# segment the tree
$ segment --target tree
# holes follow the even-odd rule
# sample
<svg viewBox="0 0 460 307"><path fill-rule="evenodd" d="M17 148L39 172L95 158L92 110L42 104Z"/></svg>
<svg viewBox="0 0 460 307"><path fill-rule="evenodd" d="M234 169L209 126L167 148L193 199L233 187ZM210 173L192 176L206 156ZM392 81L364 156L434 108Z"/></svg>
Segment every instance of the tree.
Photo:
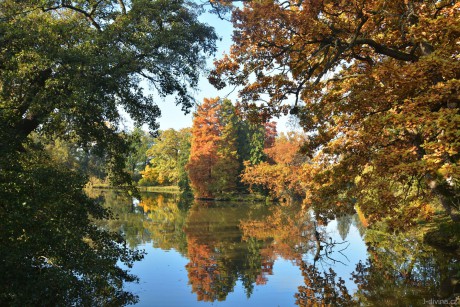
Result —
<svg viewBox="0 0 460 307"><path fill-rule="evenodd" d="M197 86L199 73L205 62L205 55L214 52L216 36L212 28L198 21L196 7L183 1L137 0L125 5L124 0L95 1L23 1L4 0L0 2L0 45L8 47L0 50L0 75L1 125L4 135L0 147L20 148L26 137L33 131L77 136L83 145L95 140L100 146L118 148L107 151L112 155L122 155L127 149L115 132L120 116L117 107L125 109L138 126L147 122L153 130L158 127L155 121L160 113L152 97L145 94L141 85L142 80L149 81L153 89L161 96L176 94L176 103L181 104L186 112L194 102L188 90Z"/></svg>
<svg viewBox="0 0 460 307"><path fill-rule="evenodd" d="M273 146L264 150L268 160L255 165L246 162L244 171L241 177L243 182L250 185L261 185L270 190L275 197L290 199L295 196L301 196L305 195L305 184L302 179L303 175L302 166L305 161L305 156L299 153L301 147L305 142L306 135L291 132L286 135L282 134L275 140Z"/></svg>
<svg viewBox="0 0 460 307"><path fill-rule="evenodd" d="M190 158L186 167L188 171L191 186L194 192L196 198L213 198L216 191L215 188L216 177L213 171L218 159L217 151L220 138L220 134L219 119L217 113L220 107L219 102L220 98L210 99L205 98L202 104L198 106L193 120L192 135Z"/></svg>
<svg viewBox="0 0 460 307"><path fill-rule="evenodd" d="M154 144L149 148L146 154L150 159L149 164L142 173L143 179L152 180L161 184L173 184L177 185L184 170L184 166L182 161L188 159L191 133L189 128L185 128L178 131L171 129L159 132L159 136L153 140Z"/></svg>
<svg viewBox="0 0 460 307"><path fill-rule="evenodd" d="M123 283L135 280L119 263L129 266L141 256L136 252L131 252L121 236L95 226L94 220L106 219L110 215L100 204L87 198L82 190L85 179L83 175L52 158L45 150L41 136L69 140L85 153L98 153L106 164L114 183L130 183L130 176L126 173L125 160L129 148L127 138L117 129L121 116L119 110L123 109L132 117L137 127L146 122L155 130L159 110L152 97L145 94L141 84L143 80L148 80L154 91L161 96L176 94L176 102L187 112L193 102L190 92L196 86L207 55L214 53L216 36L212 28L198 21L197 8L185 1L135 0L128 3L122 0L94 1L63 1L51 0L27 1L0 0L0 145L1 245L0 262L3 278L0 287L0 302L9 305L122 305L136 302L135 297L123 290Z"/></svg>
<svg viewBox="0 0 460 307"><path fill-rule="evenodd" d="M217 194L222 193L235 192L237 185L239 172L241 168L239 163L238 144L239 120L236 115L236 111L230 100L220 100L220 98L205 99L202 105L199 106L194 117L192 132L192 139L190 157L187 167L191 183L191 186L195 193L195 198L214 198Z"/></svg>
<svg viewBox="0 0 460 307"><path fill-rule="evenodd" d="M137 127L127 136L130 138L130 149L127 158L127 165L128 171L131 175L131 176L135 181L139 180L140 176L140 172L147 166L148 160L147 151L153 143L153 137L152 137L141 129Z"/></svg>
<svg viewBox="0 0 460 307"><path fill-rule="evenodd" d="M93 224L92 220L102 220L110 217L109 212L95 202L88 199L82 190L85 183L85 178L72 170L64 163L58 163L43 151L32 151L11 158L10 162L15 168L2 169L0 173L0 217L2 221L0 228L0 269L3 277L0 283L0 304L13 306L22 305L123 305L136 302L136 297L123 289L123 283L137 280L127 270L120 268L118 262L124 263L129 269L134 261L141 259L142 253L127 248L124 238L117 233L107 231Z"/></svg>
<svg viewBox="0 0 460 307"><path fill-rule="evenodd" d="M224 192L233 192L236 190L240 168L238 152L237 136L239 119L236 114L235 109L230 100L224 99L221 103L219 114L220 138L218 145L218 161L216 165L217 189Z"/></svg>
<svg viewBox="0 0 460 307"><path fill-rule="evenodd" d="M249 156L251 164L256 165L266 160L266 156L264 152L265 144L265 130L263 126L256 123L249 123L249 152L250 156Z"/></svg>
<svg viewBox="0 0 460 307"><path fill-rule="evenodd" d="M234 8L233 21L236 30L231 54L218 61L210 79L218 88L226 83L243 86L240 95L248 113L259 113L265 116L290 113L299 117L301 125L311 137L303 150L314 159L306 165L304 182L309 186L306 203L327 214L339 206L359 206L371 222L396 215L403 221L411 210L421 211L430 203L439 202L453 219L457 217L453 211L459 207L459 184L460 180L458 130L460 120L458 96L460 69L458 37L459 3L455 1L345 1L283 1L266 0L245 2L242 8Z"/></svg>

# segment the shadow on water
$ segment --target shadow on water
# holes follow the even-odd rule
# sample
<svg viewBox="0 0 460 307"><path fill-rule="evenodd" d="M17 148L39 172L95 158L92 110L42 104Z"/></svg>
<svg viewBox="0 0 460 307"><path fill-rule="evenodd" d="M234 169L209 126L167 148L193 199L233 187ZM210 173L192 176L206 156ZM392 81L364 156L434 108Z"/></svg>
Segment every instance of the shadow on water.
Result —
<svg viewBox="0 0 460 307"><path fill-rule="evenodd" d="M377 306L415 306L439 303L454 303L460 292L459 283L460 262L457 255L436 250L404 234L388 234L378 229L368 230L358 215L345 215L323 226L311 213L302 211L298 205L270 205L255 203L200 202L183 199L177 194L144 193L140 202L129 197L112 191L106 191L98 195L118 218L99 225L123 233L132 248L145 248L148 254L143 261L151 267L152 271L144 268L137 273L135 264L133 271L140 277L140 285L130 285L131 290L140 294L140 304L174 305L180 302L191 306L198 301L234 305L290 306L296 304L300 306L317 306L321 305L344 306L366 305ZM153 275L160 273L153 269L164 257L167 268L176 280L160 289L168 289L168 296L155 290L147 284L158 282Z"/></svg>

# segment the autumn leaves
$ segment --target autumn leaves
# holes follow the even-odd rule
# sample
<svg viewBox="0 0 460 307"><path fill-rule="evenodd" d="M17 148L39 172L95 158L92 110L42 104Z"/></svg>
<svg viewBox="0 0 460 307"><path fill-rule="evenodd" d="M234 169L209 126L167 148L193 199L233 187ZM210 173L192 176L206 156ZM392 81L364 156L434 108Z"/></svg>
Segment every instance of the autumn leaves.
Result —
<svg viewBox="0 0 460 307"><path fill-rule="evenodd" d="M333 217L335 212L351 211L358 205L371 222L386 220L396 228L407 227L418 220L430 218L430 213L439 206L454 218L460 202L459 133L460 120L458 91L460 84L459 3L455 1L369 1L250 1L233 11L234 43L229 54L217 61L210 78L218 87L228 84L242 86L240 93L241 103L249 114L257 112L265 118L287 112L296 115L309 138L302 147L311 160L303 164L299 184L305 192L305 204L313 207L325 217ZM251 176L251 180L266 180L274 190L281 188L276 182L289 182L279 170L278 181L270 180L263 176Z"/></svg>

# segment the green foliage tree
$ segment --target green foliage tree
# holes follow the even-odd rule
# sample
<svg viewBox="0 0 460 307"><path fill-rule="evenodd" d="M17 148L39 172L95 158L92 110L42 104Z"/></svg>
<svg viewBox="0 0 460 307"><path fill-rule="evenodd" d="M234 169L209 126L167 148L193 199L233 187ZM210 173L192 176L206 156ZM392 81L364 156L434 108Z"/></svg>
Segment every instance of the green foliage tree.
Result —
<svg viewBox="0 0 460 307"><path fill-rule="evenodd" d="M239 119L238 119L233 105L230 100L224 99L221 103L219 114L220 136L217 153L218 157L218 161L215 168L216 169L217 183L217 189L224 192L235 192L237 185L240 166L238 161L239 159L237 149L237 136Z"/></svg>
<svg viewBox="0 0 460 307"><path fill-rule="evenodd" d="M119 234L105 231L93 224L92 219L105 219L110 216L108 212L95 202L89 200L82 190L86 179L69 168L67 164L54 161L49 155L42 151L32 150L29 146L39 146L35 144L31 144L25 148L28 153L9 157L10 167L2 166L0 174L0 217L2 221L0 235L0 269L2 276L0 283L0 304L12 306L51 305L123 305L136 302L135 296L123 290L123 283L137 280L125 270L119 267L118 260L130 268L133 262L141 258L141 254L126 248L124 238Z"/></svg>
<svg viewBox="0 0 460 307"><path fill-rule="evenodd" d="M266 156L264 152L264 134L265 130L263 126L255 124L251 124L249 132L250 134L250 160L251 164L256 165L266 160Z"/></svg>
<svg viewBox="0 0 460 307"><path fill-rule="evenodd" d="M1 268L0 303L8 305L122 305L135 302L135 297L123 290L123 283L135 279L119 266L119 262L130 266L140 255L128 250L122 237L94 226L93 220L108 218L108 214L98 203L88 200L82 190L84 181L78 172L47 154L43 146L43 136L68 141L84 153L98 154L107 168L107 173L115 184L130 182L130 177L125 168L125 159L129 151L128 138L117 129L121 116L119 110L124 109L133 119L137 126L147 122L152 129L156 129L159 110L151 96L145 95L141 80L147 80L152 90L160 96L175 94L177 102L186 112L194 102L189 91L196 86L206 55L214 53L216 36L212 28L198 21L197 7L185 1L144 0L72 1L45 0L31 1L0 0L0 119L0 164ZM39 137L32 139L32 133L37 133Z"/></svg>
<svg viewBox="0 0 460 307"><path fill-rule="evenodd" d="M79 143L86 144L93 141L104 148L114 148L106 152L112 156L122 156L128 149L125 141L118 136L116 129L120 116L117 107L126 110L138 126L147 122L153 130L157 128L156 118L161 114L152 97L145 94L141 80L147 80L154 91L161 96L176 94L176 102L187 111L194 102L188 90L195 87L207 54L214 52L216 36L212 28L198 21L196 8L192 4L179 0L170 1L156 0L137 0L125 5L123 0L99 1L24 1L2 0L0 4L0 45L8 47L0 50L0 75L1 127L5 135L0 146L19 148L29 134L35 130L45 133L51 132L74 137ZM123 162L122 158L111 158L114 166ZM122 164L117 170L123 170Z"/></svg>
<svg viewBox="0 0 460 307"><path fill-rule="evenodd" d="M142 174L144 180L149 180L163 184L171 184L178 185L179 181L183 180L185 170L183 161L188 159L189 155L190 140L191 134L189 128L185 128L178 131L174 129L170 129L159 132L159 136L153 140L153 145L147 150L146 154L150 159L149 163L146 167Z"/></svg>
<svg viewBox="0 0 460 307"><path fill-rule="evenodd" d="M148 163L147 151L153 143L153 137L148 134L150 133L144 132L141 128L136 127L132 132L128 133L128 137L130 140L130 148L126 159L127 167L128 171L133 179L133 180L138 181L140 178L140 172L145 169Z"/></svg>
<svg viewBox="0 0 460 307"><path fill-rule="evenodd" d="M181 191L186 192L191 192L189 177L186 168L190 155L191 147L191 128L186 128L180 130L182 140L181 145L179 150L179 154L177 163L178 171L178 179L177 183Z"/></svg>

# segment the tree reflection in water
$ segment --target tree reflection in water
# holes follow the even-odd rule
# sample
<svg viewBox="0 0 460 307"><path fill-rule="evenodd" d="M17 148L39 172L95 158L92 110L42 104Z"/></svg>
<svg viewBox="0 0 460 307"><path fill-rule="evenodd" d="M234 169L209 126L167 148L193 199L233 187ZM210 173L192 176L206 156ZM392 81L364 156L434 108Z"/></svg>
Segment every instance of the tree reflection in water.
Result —
<svg viewBox="0 0 460 307"><path fill-rule="evenodd" d="M130 198L111 192L104 195L106 204L121 219L108 222L102 226L124 233L132 248L140 243L151 242L156 247L165 250L174 249L188 259L186 268L190 285L198 300L210 302L225 300L240 281L248 298L252 295L255 286L269 284L269 276L273 274L273 266L278 257L288 260L298 266L305 281L292 296L298 306L319 306L323 305L342 306L359 305L398 306L423 305L423 300L453 298L460 293L459 282L460 277L458 255L439 251L425 245L408 235L400 234L389 235L377 228L370 230L363 225L363 218L357 215L338 217L337 222L337 233L332 240L326 226L315 220L314 215L302 212L296 204L284 205L244 204L183 202L177 194L146 194L138 204L133 204ZM343 250L348 243L344 243L352 226L363 236L367 246L368 259L358 263L352 274L342 275L333 270L350 264L345 256L352 255L353 250ZM344 256L337 258L341 249Z"/></svg>
<svg viewBox="0 0 460 307"><path fill-rule="evenodd" d="M241 280L247 296L251 295L255 284L262 284L266 282L265 274L270 274L273 260L260 252L263 242L254 238L246 241L242 239L242 233L237 222L248 215L259 216L264 215L260 207L250 206L240 207L225 205L218 205L202 202L195 202L189 212L184 230L186 234L188 249L189 263L185 266L188 272L189 282L192 286L192 291L197 294L198 300L209 301L224 301L229 293L232 292L236 284L237 280Z"/></svg>
<svg viewBox="0 0 460 307"><path fill-rule="evenodd" d="M325 257L331 260L325 253L315 259L312 265L304 261L299 265L306 284L298 287L299 292L295 294L297 306L418 306L431 299L455 302L460 293L459 278L460 263L456 254L444 253L424 245L415 239L403 234L395 235L390 235L375 229L366 231L366 239L369 257L365 263L359 262L350 277L358 287L355 293L350 293L345 286L345 281L335 273L332 268L319 270L317 260L321 262ZM321 242L321 250L338 247L331 243Z"/></svg>
<svg viewBox="0 0 460 307"><path fill-rule="evenodd" d="M358 285L358 290L355 296L360 303L370 305L380 305L407 306L422 305L424 300L437 299L443 299L454 300L456 296L460 296L460 264L458 255L440 251L425 245L408 235L403 234L395 235L389 235L376 229L366 231L366 241L368 245L369 257L365 264L359 262L353 275L354 282Z"/></svg>

